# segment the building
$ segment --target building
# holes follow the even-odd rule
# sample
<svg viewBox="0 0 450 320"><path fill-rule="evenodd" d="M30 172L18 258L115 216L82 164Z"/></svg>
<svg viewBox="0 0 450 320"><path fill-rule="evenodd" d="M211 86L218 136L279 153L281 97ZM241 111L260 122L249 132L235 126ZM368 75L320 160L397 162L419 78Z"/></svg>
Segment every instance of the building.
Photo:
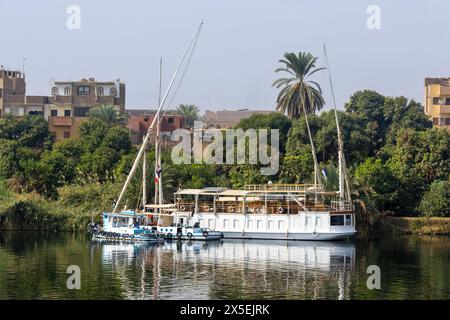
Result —
<svg viewBox="0 0 450 320"><path fill-rule="evenodd" d="M450 78L425 78L425 112L428 117L432 120L434 126L439 127L446 128L450 131Z"/></svg>
<svg viewBox="0 0 450 320"><path fill-rule="evenodd" d="M128 116L127 125L126 127L130 130L131 136L131 140L133 144L137 144L141 143L150 126L153 121L156 112L152 110L147 110L131 109L126 111ZM161 115L160 122L160 134L163 141L169 142L171 138L172 132L175 130L185 128L184 117L176 114L166 114L168 113ZM150 144L153 144L155 140L153 137L150 141ZM152 133L156 133L156 126L154 132Z"/></svg>
<svg viewBox="0 0 450 320"><path fill-rule="evenodd" d="M7 114L11 114L15 116L32 115L39 115L46 116L48 108L48 97L44 96L26 96L26 85L25 76L22 72L13 70L6 70L2 65L0 68L0 116Z"/></svg>
<svg viewBox="0 0 450 320"><path fill-rule="evenodd" d="M49 130L55 134L56 140L61 140L66 138L79 136L79 127L82 122L86 120L90 109L100 105L106 105L115 107L119 114L123 115L125 111L125 84L120 82L120 79L108 82L99 82L92 78L75 81L56 81L52 84L51 93L51 97L48 98L49 102L48 114Z"/></svg>
<svg viewBox="0 0 450 320"><path fill-rule="evenodd" d="M267 114L275 111L250 110L245 109L233 111L225 109L221 111L206 111L203 117L203 121L205 122L207 128L219 128L217 129L226 128L231 128L235 126L243 119L248 118L253 115L258 114Z"/></svg>

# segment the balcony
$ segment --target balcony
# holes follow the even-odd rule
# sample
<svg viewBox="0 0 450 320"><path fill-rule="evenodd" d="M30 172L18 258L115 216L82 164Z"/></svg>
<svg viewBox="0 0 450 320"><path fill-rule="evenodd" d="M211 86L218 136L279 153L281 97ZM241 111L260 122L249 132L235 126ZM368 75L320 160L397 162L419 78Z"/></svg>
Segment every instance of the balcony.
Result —
<svg viewBox="0 0 450 320"><path fill-rule="evenodd" d="M450 105L437 105L435 106L434 107L434 114L450 114Z"/></svg>
<svg viewBox="0 0 450 320"><path fill-rule="evenodd" d="M73 121L72 118L73 117L49 117L49 123L54 126L72 126Z"/></svg>
<svg viewBox="0 0 450 320"><path fill-rule="evenodd" d="M440 92L439 96L449 96L450 94L450 87L448 86L440 86L439 90Z"/></svg>

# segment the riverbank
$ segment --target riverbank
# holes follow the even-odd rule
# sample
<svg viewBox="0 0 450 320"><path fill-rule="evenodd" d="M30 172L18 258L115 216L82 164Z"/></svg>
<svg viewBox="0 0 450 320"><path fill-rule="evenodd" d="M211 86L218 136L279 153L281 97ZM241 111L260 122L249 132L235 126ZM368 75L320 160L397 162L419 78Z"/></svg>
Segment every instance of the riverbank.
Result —
<svg viewBox="0 0 450 320"><path fill-rule="evenodd" d="M388 216L382 218L383 223L387 232L392 234L419 235L441 235L450 236L450 217L394 217Z"/></svg>
<svg viewBox="0 0 450 320"><path fill-rule="evenodd" d="M113 201L112 197L117 193L117 186L113 184L93 184L82 186L69 186L58 189L60 196L58 200L51 200L34 193L23 193L21 194L12 192L3 186L0 190L0 230L41 231L59 232L63 231L74 232L85 232L88 225L91 221L100 222L100 213L106 208L110 207Z"/></svg>

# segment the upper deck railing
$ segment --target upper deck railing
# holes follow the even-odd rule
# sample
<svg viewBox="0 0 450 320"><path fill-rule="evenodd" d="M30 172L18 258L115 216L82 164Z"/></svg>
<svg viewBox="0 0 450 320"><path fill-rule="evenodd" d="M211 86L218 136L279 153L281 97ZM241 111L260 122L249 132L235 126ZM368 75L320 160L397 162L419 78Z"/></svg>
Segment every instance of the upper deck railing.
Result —
<svg viewBox="0 0 450 320"><path fill-rule="evenodd" d="M330 208L332 212L352 212L356 209L355 208L354 204L350 201L331 201L331 205Z"/></svg>
<svg viewBox="0 0 450 320"><path fill-rule="evenodd" d="M314 191L316 187L312 184L262 184L260 185L246 185L244 186L244 190L249 191L257 191L262 192L266 191L271 192L299 192Z"/></svg>

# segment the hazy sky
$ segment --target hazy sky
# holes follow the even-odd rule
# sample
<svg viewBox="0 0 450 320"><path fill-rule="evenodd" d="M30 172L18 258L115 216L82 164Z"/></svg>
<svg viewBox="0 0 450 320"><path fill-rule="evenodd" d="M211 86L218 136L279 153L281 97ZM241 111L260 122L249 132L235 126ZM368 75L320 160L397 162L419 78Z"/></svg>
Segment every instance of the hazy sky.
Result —
<svg viewBox="0 0 450 320"><path fill-rule="evenodd" d="M224 0L162 0L158 1L138 0L119 1L111 0L0 0L0 64L22 69L22 58L26 57L26 66L28 94L35 95L50 94L49 83L52 79L67 80L94 77L99 80L111 80L119 78L127 84L127 108L155 107L158 98L159 57L164 56L164 86L166 86L193 32L202 18L205 22L191 65L174 103L195 103L202 109L274 109L277 92L271 85L278 76L274 72L282 55L288 51L308 51L319 57L319 64L324 65L322 46L326 43L332 70L338 106L342 107L352 93L361 89L374 89L385 95L404 95L422 102L424 77L429 76L450 76L450 42L448 38L448 18L450 14L450 1L369 0L326 1ZM369 16L366 12L368 5L378 5L381 10L381 30L369 30L365 24ZM65 26L69 16L66 12L68 5L78 5L81 10L81 30L70 30ZM324 73L316 78L322 84L326 101L331 103L327 78Z"/></svg>

